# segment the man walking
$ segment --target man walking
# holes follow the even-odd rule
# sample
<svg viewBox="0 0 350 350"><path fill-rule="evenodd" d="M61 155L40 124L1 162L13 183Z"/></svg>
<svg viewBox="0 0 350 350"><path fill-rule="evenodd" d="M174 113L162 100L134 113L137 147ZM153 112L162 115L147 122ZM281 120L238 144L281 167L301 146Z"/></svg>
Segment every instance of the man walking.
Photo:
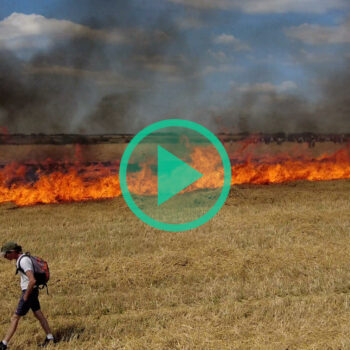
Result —
<svg viewBox="0 0 350 350"><path fill-rule="evenodd" d="M20 318L28 313L29 309L31 309L36 317L39 321L46 334L46 339L40 346L45 347L50 344L55 342L55 341L46 318L41 311L38 297L39 293L39 290L36 284L36 280L34 274L34 267L31 258L22 252L22 247L13 242L8 242L1 247L1 256L6 258L8 260L16 260L16 267L20 273L22 294L18 304L17 309L11 319L11 324L4 339L0 344L0 350L4 350L7 349L7 345L14 334L17 328Z"/></svg>

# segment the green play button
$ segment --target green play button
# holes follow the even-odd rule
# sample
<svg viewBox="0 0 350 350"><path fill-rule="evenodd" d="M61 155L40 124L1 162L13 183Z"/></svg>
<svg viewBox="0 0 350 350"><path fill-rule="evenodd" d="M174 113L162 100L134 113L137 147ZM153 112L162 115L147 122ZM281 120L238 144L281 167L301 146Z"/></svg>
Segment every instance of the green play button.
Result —
<svg viewBox="0 0 350 350"><path fill-rule="evenodd" d="M158 145L158 206L159 206L171 198L196 181L204 175L194 169L183 161L162 147Z"/></svg>
<svg viewBox="0 0 350 350"><path fill-rule="evenodd" d="M215 216L224 204L230 190L231 182L231 167L229 158L223 145L217 137L206 128L194 122L178 119L170 119L151 124L136 135L127 146L121 160L119 172L120 187L125 200L132 212L142 221L155 228L168 231L183 231L192 229L204 224ZM136 224L131 216L126 215L124 220L129 220L130 227Z"/></svg>

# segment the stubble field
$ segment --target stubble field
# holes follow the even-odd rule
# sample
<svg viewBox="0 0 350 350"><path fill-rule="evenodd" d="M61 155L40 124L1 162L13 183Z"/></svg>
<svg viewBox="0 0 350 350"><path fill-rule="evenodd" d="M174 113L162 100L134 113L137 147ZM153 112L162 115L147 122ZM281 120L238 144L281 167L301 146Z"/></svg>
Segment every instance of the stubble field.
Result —
<svg viewBox="0 0 350 350"><path fill-rule="evenodd" d="M350 180L327 182L302 182L278 185L234 187L223 209L210 222L192 231L175 233L156 230L140 222L126 205L122 197L107 201L38 206L17 208L12 204L0 205L0 243L10 240L16 241L33 254L49 260L52 277L49 283L49 297L43 291L40 299L43 311L60 341L55 349L189 349L193 350L258 349L290 350L311 349L350 349ZM19 277L14 275L14 264L2 259L0 263L0 291L1 299L0 338L5 333L20 296ZM45 336L33 314L29 314L22 321L10 345L11 349L35 349Z"/></svg>

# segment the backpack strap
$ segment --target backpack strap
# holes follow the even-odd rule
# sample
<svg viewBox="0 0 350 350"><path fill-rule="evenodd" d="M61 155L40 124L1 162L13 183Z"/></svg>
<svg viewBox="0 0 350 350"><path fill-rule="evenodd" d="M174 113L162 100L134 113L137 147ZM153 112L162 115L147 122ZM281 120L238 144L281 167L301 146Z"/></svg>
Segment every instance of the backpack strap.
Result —
<svg viewBox="0 0 350 350"><path fill-rule="evenodd" d="M18 270L19 271L25 274L24 270L21 267L21 263L22 257L23 259L26 255L29 258L32 263L33 267L33 273L35 273L35 267L33 262L32 257L29 252L25 252L19 259L18 263L18 267L16 269L16 275L18 274Z"/></svg>
<svg viewBox="0 0 350 350"><path fill-rule="evenodd" d="M26 254L23 254L20 258L18 262L18 267L16 268L16 272L15 274L17 275L19 271L23 273L24 273L24 270L21 268L20 263L22 259L22 258L26 256Z"/></svg>
<svg viewBox="0 0 350 350"><path fill-rule="evenodd" d="M46 283L40 286L37 286L38 289L41 290L45 288L45 286L47 291L47 295L49 295L48 288L48 287Z"/></svg>

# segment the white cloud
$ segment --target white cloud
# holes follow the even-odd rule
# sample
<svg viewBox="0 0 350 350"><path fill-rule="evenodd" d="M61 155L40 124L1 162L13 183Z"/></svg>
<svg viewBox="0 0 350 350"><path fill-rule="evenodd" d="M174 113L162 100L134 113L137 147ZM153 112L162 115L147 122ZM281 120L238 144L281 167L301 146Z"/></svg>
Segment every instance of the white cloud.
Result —
<svg viewBox="0 0 350 350"><path fill-rule="evenodd" d="M226 34L224 33L218 36L213 39L214 44L221 45L227 45L232 46L238 51L250 50L250 49L249 45L246 44L241 41L234 36L230 34Z"/></svg>
<svg viewBox="0 0 350 350"><path fill-rule="evenodd" d="M178 18L176 21L177 24L180 29L184 30L193 29L197 29L201 28L205 26L205 24L203 21L198 18L194 17L185 17L181 18Z"/></svg>
<svg viewBox="0 0 350 350"><path fill-rule="evenodd" d="M285 32L288 37L299 40L308 44L316 45L329 44L335 44L350 43L350 20L349 20L337 26L323 26L312 24L308 24L306 23L299 26L287 28Z"/></svg>
<svg viewBox="0 0 350 350"><path fill-rule="evenodd" d="M175 75L179 73L179 69L177 65L171 63L163 62L148 62L144 64L144 68L145 68L148 70L160 73L171 75Z"/></svg>
<svg viewBox="0 0 350 350"><path fill-rule="evenodd" d="M286 91L291 90L297 89L297 84L295 82L291 81L285 81L278 85L277 86L277 90L281 91L282 92Z"/></svg>
<svg viewBox="0 0 350 350"><path fill-rule="evenodd" d="M349 6L349 0L168 0L172 2L185 5L201 9L211 9L234 10L241 11L247 13L286 13L290 12L307 13L324 13L332 9L342 9Z"/></svg>
<svg viewBox="0 0 350 350"><path fill-rule="evenodd" d="M205 75L203 76L209 75L215 73L230 73L241 69L237 66L230 64L220 64L218 65L209 65L204 67L201 73L201 75Z"/></svg>
<svg viewBox="0 0 350 350"><path fill-rule="evenodd" d="M233 35L224 34L222 34L214 38L214 43L217 44L229 45L230 44L236 44L238 42L238 38L237 40Z"/></svg>
<svg viewBox="0 0 350 350"><path fill-rule="evenodd" d="M112 44L120 44L126 41L125 35L117 30L106 31L89 28L89 27L66 20L50 19L41 15L33 14L28 15L19 13L14 13L0 22L0 47L4 47L11 50L19 50L28 48L33 49L45 49L51 46L56 40L76 37L87 38L95 40L100 40Z"/></svg>
<svg viewBox="0 0 350 350"><path fill-rule="evenodd" d="M208 55L214 59L215 61L224 62L228 61L229 59L229 57L222 51L214 51L210 49L208 51Z"/></svg>
<svg viewBox="0 0 350 350"><path fill-rule="evenodd" d="M239 87L235 84L231 84L232 86L237 88L239 91L244 92L268 93L274 93L278 92L281 93L296 89L297 87L296 83L292 81L285 81L278 85L277 85L267 82L251 84L246 84L242 86Z"/></svg>
<svg viewBox="0 0 350 350"><path fill-rule="evenodd" d="M346 58L346 55L336 54L332 52L321 52L323 53L315 52L310 52L303 49L301 49L299 53L298 53L293 57L290 59L295 63L300 63L298 62L315 64L326 63L335 62L339 60L339 59Z"/></svg>

